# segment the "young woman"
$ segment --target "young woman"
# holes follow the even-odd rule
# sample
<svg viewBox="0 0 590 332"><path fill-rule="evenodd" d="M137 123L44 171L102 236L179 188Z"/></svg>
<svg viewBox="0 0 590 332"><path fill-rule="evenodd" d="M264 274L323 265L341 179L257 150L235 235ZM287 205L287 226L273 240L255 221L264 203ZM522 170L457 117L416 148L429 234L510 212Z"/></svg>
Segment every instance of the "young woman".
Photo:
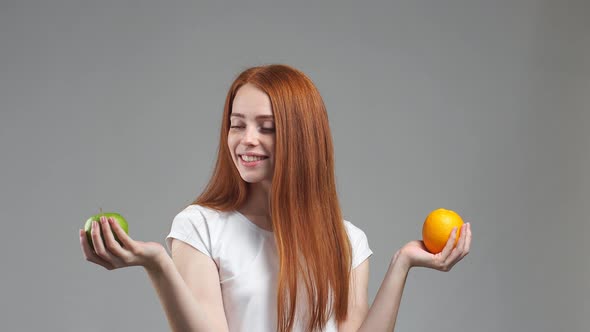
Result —
<svg viewBox="0 0 590 332"><path fill-rule="evenodd" d="M90 248L81 229L80 240L85 259L110 270L130 266L144 266L159 297L173 331L286 332L290 331L373 332L393 330L407 275L411 267L418 266L448 271L469 252L471 235L469 223L462 226L457 247L452 247L458 230L453 231L442 253L434 255L427 252L421 241L411 241L394 254L383 282L370 308L368 302L369 257L372 253L364 232L343 218L336 191L332 140L326 111L321 96L310 79L300 71L285 65L270 65L247 69L239 75L230 88L225 102L217 160L212 178L202 194L174 218L166 244L172 255L160 243L132 240L112 219L93 224L92 235L95 251ZM111 233L112 228L124 245L118 245ZM105 234L104 243L99 234L101 227Z"/></svg>

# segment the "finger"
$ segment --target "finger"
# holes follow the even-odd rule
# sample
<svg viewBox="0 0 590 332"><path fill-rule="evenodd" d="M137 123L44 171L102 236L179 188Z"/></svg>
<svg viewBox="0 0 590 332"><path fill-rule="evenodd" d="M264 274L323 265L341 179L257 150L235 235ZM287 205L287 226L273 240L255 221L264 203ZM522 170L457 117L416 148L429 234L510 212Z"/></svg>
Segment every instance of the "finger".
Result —
<svg viewBox="0 0 590 332"><path fill-rule="evenodd" d="M469 252L471 243L472 235L471 230L471 226L469 222L467 225L466 235L466 239L463 251L463 257L467 255Z"/></svg>
<svg viewBox="0 0 590 332"><path fill-rule="evenodd" d="M127 255L127 253L115 239L113 234L111 230L110 222L107 223L106 217L104 220L101 220L101 228L103 228L103 232L105 240L106 247L113 255L124 259ZM109 221L113 218L109 218Z"/></svg>
<svg viewBox="0 0 590 332"><path fill-rule="evenodd" d="M451 252L453 248L456 236L457 231L457 227L454 227L452 230L448 240L446 244L441 253L441 258L443 262L444 262Z"/></svg>
<svg viewBox="0 0 590 332"><path fill-rule="evenodd" d="M131 251L131 252L135 252L137 245L135 242L123 229L114 219L110 218L109 223L111 227L123 245L123 247Z"/></svg>
<svg viewBox="0 0 590 332"><path fill-rule="evenodd" d="M462 258L463 249L466 237L466 231L467 225L464 223L461 227L460 235L459 240L456 247L452 250L451 254L445 259L445 264L451 267L458 261L458 258Z"/></svg>
<svg viewBox="0 0 590 332"><path fill-rule="evenodd" d="M82 249L83 254L86 260L88 261L104 267L109 270L113 270L114 266L101 258L101 257L97 256L90 246L84 230L80 230L79 233L80 241Z"/></svg>
<svg viewBox="0 0 590 332"><path fill-rule="evenodd" d="M101 227L99 222L93 221L92 229L91 231L92 239L95 251L97 255L105 260L114 266L116 260L114 256L107 250L104 244L103 240L101 236ZM104 219L104 216L99 219L102 220Z"/></svg>

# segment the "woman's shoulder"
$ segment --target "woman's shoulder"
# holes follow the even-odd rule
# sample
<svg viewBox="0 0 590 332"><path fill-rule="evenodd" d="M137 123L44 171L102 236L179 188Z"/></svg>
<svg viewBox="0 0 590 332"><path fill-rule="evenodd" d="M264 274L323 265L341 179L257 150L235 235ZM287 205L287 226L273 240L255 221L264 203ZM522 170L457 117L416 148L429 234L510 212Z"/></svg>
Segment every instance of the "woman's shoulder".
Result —
<svg viewBox="0 0 590 332"><path fill-rule="evenodd" d="M351 221L344 219L344 224L347 232L351 238L352 239L356 239L356 238L365 236L365 234L363 230L358 226L352 223Z"/></svg>
<svg viewBox="0 0 590 332"><path fill-rule="evenodd" d="M210 211L212 212L217 211L208 207L193 203L184 207L181 211L181 213L184 212L205 211Z"/></svg>
<svg viewBox="0 0 590 332"><path fill-rule="evenodd" d="M368 239L364 231L359 227L355 225L351 222L347 220L343 220L352 246L353 254L352 268L355 268L373 253L369 245Z"/></svg>
<svg viewBox="0 0 590 332"><path fill-rule="evenodd" d="M252 227L251 223L245 221L243 215L234 210L224 211L196 204L192 204L187 206L175 216L173 224L177 224L181 223L186 225L190 224L195 227L199 228L206 227L210 232L220 234L222 233L228 236L235 233L239 235L239 237L243 237L245 233L250 233L253 229L257 230L253 233L259 232L256 227Z"/></svg>
<svg viewBox="0 0 590 332"><path fill-rule="evenodd" d="M192 204L187 206L177 213L172 222L173 226L174 227L178 225L188 228L192 225L192 227L206 227L211 230L215 230L222 229L227 220L226 215L227 213L197 204Z"/></svg>
<svg viewBox="0 0 590 332"><path fill-rule="evenodd" d="M190 244L201 251L214 258L216 247L222 240L227 219L223 217L223 212L196 204L192 204L187 206L177 213L172 222L170 232L166 238L167 243L169 248L171 248L171 239L174 238L181 240Z"/></svg>
<svg viewBox="0 0 590 332"><path fill-rule="evenodd" d="M207 207L200 205L196 204L192 204L187 206L176 215L180 215L186 216L197 215L201 215L206 218L207 217L212 218L219 217L223 212Z"/></svg>

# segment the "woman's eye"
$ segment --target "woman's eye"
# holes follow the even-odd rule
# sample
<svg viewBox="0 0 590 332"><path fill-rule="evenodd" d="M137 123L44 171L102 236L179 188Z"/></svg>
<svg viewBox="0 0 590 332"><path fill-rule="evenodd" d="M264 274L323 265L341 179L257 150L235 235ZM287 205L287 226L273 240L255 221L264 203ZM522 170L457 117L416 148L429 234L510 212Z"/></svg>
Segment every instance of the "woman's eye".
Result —
<svg viewBox="0 0 590 332"><path fill-rule="evenodd" d="M264 131L274 132L275 130L275 128L273 127L266 127L268 128L261 127L260 129ZM244 126L233 125L235 126L230 126L231 129L238 128L244 128Z"/></svg>

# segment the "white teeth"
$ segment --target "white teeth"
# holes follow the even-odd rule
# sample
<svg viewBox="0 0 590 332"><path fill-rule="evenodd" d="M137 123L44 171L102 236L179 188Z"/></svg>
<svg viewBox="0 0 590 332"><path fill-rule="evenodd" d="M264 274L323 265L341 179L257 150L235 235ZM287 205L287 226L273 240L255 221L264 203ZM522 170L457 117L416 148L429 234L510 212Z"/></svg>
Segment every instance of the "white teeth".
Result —
<svg viewBox="0 0 590 332"><path fill-rule="evenodd" d="M241 157L244 161L249 162L261 160L266 158L264 157L252 156L242 155Z"/></svg>

